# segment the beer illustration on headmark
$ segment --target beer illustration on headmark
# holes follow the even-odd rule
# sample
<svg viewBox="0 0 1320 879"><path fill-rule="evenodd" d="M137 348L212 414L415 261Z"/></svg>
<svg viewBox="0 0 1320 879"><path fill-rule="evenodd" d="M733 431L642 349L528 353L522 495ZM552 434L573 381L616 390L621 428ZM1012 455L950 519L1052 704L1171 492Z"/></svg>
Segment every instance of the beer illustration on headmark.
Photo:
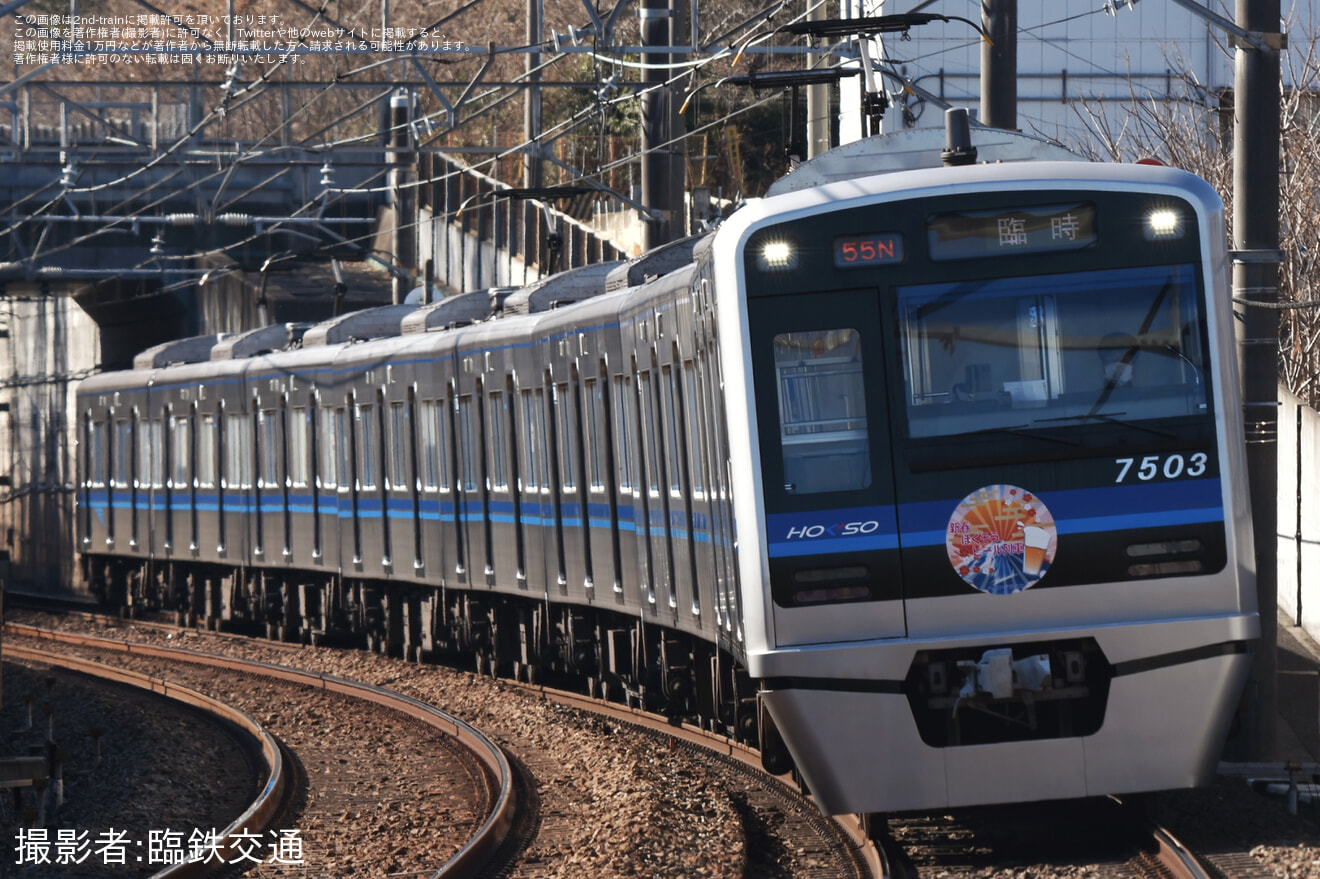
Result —
<svg viewBox="0 0 1320 879"><path fill-rule="evenodd" d="M1033 494L1017 486L1002 484L983 487L967 496L955 509L949 521L946 537L946 546L950 563L962 579L979 591L995 594L1013 594L1034 586L1048 571L1057 550L1057 534L1053 518L1043 502Z"/></svg>

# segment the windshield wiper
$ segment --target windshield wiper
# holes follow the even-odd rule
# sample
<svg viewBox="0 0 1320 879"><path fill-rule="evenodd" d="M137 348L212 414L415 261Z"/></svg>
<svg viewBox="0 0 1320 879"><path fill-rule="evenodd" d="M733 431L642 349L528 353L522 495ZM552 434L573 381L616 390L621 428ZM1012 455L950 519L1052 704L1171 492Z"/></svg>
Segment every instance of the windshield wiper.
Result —
<svg viewBox="0 0 1320 879"><path fill-rule="evenodd" d="M991 427L965 433L960 436L971 436L995 433L1005 433L1050 441L1059 444L1074 446L1081 446L1081 442L1074 440L1042 433L1030 429L1032 425L1022 424L1023 425Z"/></svg>
<svg viewBox="0 0 1320 879"><path fill-rule="evenodd" d="M1131 428L1164 438L1178 438L1178 434L1162 429L1149 426L1136 422L1122 420L1118 416L1125 415L1127 412L1115 412L1111 413L1091 413L1034 420L1033 424L1040 424L1052 422L1098 420L1106 423L1120 425Z"/></svg>

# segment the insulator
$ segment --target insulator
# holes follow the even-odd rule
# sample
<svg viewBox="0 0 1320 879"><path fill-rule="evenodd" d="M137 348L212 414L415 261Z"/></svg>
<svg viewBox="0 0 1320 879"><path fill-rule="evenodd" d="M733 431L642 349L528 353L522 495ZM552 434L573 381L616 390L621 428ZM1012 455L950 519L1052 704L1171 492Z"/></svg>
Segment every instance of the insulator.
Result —
<svg viewBox="0 0 1320 879"><path fill-rule="evenodd" d="M253 221L252 215L245 213L233 212L218 214L215 221L221 225L234 226L240 226L251 225Z"/></svg>

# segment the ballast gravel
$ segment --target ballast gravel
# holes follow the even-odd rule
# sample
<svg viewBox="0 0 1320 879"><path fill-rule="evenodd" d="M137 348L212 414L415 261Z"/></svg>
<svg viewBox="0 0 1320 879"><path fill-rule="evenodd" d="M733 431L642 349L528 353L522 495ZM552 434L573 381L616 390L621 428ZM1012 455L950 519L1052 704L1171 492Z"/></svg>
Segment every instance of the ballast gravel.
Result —
<svg viewBox="0 0 1320 879"><path fill-rule="evenodd" d="M336 675L406 693L459 716L498 740L530 740L543 747L559 771L536 776L542 812L553 817L556 832L538 834L512 875L542 877L740 877L745 858L745 841L735 805L703 767L646 739L636 740L609 722L552 704L497 680L438 667L404 662L362 652L266 645L189 630L170 632L152 628L118 627L65 618L60 627L110 637L221 653ZM1220 777L1210 789L1157 794L1152 799L1153 815L1193 850L1220 854L1226 864L1241 863L1250 875L1282 879L1320 879L1320 807L1305 795L1295 816L1288 813L1286 798L1240 779ZM1077 878L1093 875L1083 867L983 869L976 875L1020 879ZM50 616L10 614L10 621L52 626Z"/></svg>

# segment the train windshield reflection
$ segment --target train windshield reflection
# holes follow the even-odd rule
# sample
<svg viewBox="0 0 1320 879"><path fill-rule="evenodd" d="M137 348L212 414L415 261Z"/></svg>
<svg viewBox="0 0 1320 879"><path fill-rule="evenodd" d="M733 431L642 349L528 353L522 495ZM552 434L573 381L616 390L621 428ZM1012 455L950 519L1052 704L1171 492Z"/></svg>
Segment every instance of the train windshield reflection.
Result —
<svg viewBox="0 0 1320 879"><path fill-rule="evenodd" d="M923 437L1062 426L1100 421L1129 423L1183 416L1205 415L1209 413L1203 315L1194 265L1176 265L1040 276L952 282L899 288L898 295L909 436Z"/></svg>

